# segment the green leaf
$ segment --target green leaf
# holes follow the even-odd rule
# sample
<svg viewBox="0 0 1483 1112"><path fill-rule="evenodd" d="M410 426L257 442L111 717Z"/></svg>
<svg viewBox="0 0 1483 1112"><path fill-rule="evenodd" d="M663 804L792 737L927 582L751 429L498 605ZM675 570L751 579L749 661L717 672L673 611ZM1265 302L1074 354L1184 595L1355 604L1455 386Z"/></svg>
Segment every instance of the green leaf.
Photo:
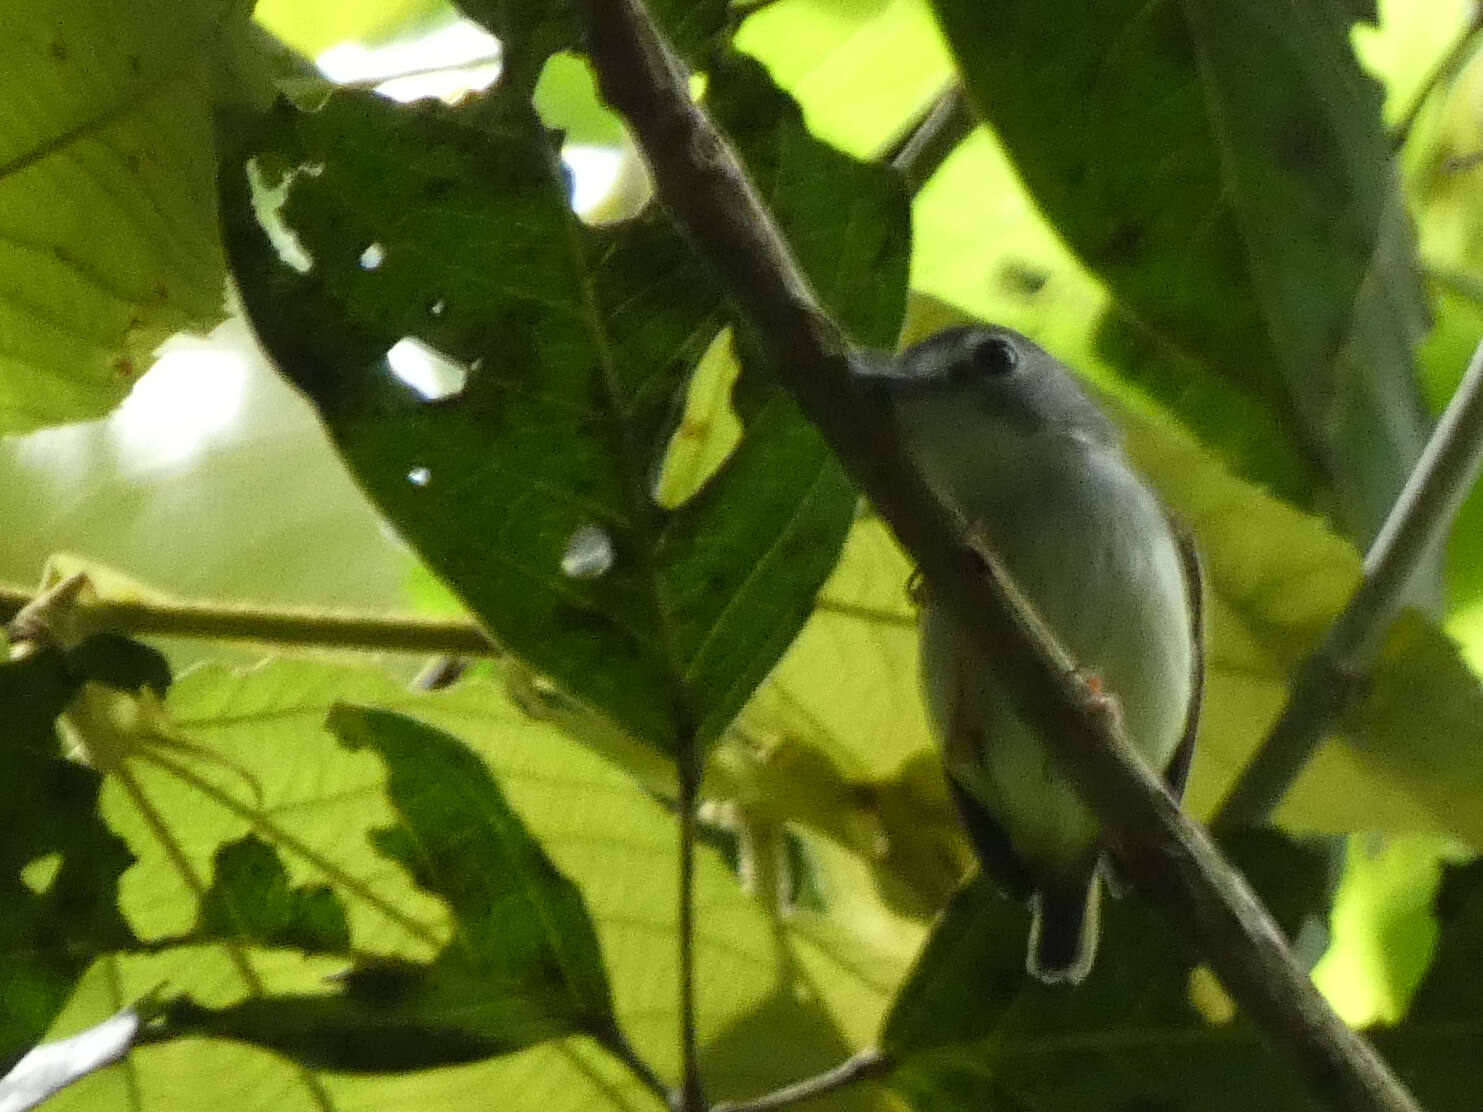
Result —
<svg viewBox="0 0 1483 1112"><path fill-rule="evenodd" d="M576 1028L599 1029L612 1022L610 993L597 941L579 891L553 864L522 824L475 753L447 734L392 712L341 705L332 712L327 726L351 749L371 748L388 767L388 790L403 824L377 833L378 849L411 872L418 884L446 900L457 924L456 943L469 967L518 986L529 979L542 1009L568 1019Z"/></svg>
<svg viewBox="0 0 1483 1112"><path fill-rule="evenodd" d="M100 683L123 692L136 692L146 687L163 699L172 681L172 674L168 660L156 649L121 634L110 632L101 632L89 636L67 652L68 669L81 680Z"/></svg>
<svg viewBox="0 0 1483 1112"><path fill-rule="evenodd" d="M48 0L7 11L0 89L8 103L27 106L0 124L0 331L7 338L0 359L0 433L100 416L126 395L162 340L182 329L207 327L223 317L223 271L217 233L213 181L210 68L217 36L239 31L227 1L157 0L126 4L94 4L79 0Z"/></svg>
<svg viewBox="0 0 1483 1112"><path fill-rule="evenodd" d="M149 947L99 953L48 1036L55 1039L90 1027L160 985L190 993L198 1008L263 1019L261 1000L299 998L285 1034L313 1039L315 1009L355 991L364 1015L374 994L409 987L455 999L460 970L451 957L458 928L448 901L420 887L373 845L372 831L406 823L385 790L386 766L370 748L350 750L330 737L322 723L338 700L353 699L409 714L463 738L558 869L580 886L607 965L617 1019L629 1041L667 1079L676 1077L675 819L620 771L513 705L497 685L473 679L437 695L407 691L375 670L281 659L238 674L210 665L180 675L169 696L174 737L136 746L103 795L109 821L139 853L121 894L121 909ZM922 929L883 913L856 861L825 846L816 864L829 909L770 920L716 854L703 845L697 855L699 1030L706 1077L718 1099L748 1097L829 1066L872 1037L888 994L908 963ZM114 1108L133 1097L142 1109L203 1110L228 1099L243 1110L426 1106L473 1112L498 1093L511 1112L574 1112L659 1106L592 1037L551 1040L510 1055L401 1076L316 1071L233 1040L192 1038L135 1046L123 1067L87 1077L57 1099L62 1109ZM297 887L329 884L345 909L351 932L351 957L316 956L229 939L203 945L195 931L215 854L251 831L272 847ZM760 1058L753 1052L756 1030L787 1030L787 1052ZM468 1037L440 1026L438 1039L420 1044L425 1055L469 1047ZM860 1091L840 1097L835 1108L884 1112L886 1098ZM471 803L464 761L456 760L459 796ZM407 1056L419 1046L390 1039L386 1054ZM372 1032L363 1030L359 1045L368 1057L379 1052ZM324 1014L344 1022L348 1008ZM488 848L470 838L466 853Z"/></svg>
<svg viewBox="0 0 1483 1112"><path fill-rule="evenodd" d="M331 713L329 727L349 749L372 749L388 766L388 789L402 825L375 832L377 850L407 871L419 886L447 901L454 921L453 941L428 965L392 960L362 962L341 978L345 991L336 995L264 996L214 1011L184 1000L168 1011L176 1033L196 1031L230 1037L269 1047L317 1069L388 1072L465 1062L512 1052L566 1034L586 1032L615 1047L619 1038L598 940L579 891L553 864L520 821L477 756L451 736L396 713L341 705ZM258 842L228 846L218 853L218 886L235 891L202 901L202 927L231 930L268 941L284 941L314 910L301 893L301 906L287 915L271 906L286 894L286 877L270 848ZM342 914L337 929L348 943Z"/></svg>
<svg viewBox="0 0 1483 1112"><path fill-rule="evenodd" d="M736 46L764 63L775 80L803 105L815 135L862 158L874 157L897 134L909 126L952 76L952 60L924 0L883 0L879 3L763 4L745 19L736 37Z"/></svg>
<svg viewBox="0 0 1483 1112"><path fill-rule="evenodd" d="M254 18L288 44L311 55L346 40L376 40L447 17L447 6L439 0L367 0L354 4L345 4L337 0L259 0L253 11Z"/></svg>
<svg viewBox="0 0 1483 1112"><path fill-rule="evenodd" d="M584 57L571 53L560 53L551 57L544 66L533 94L533 102L542 120L550 127L561 131L567 142L618 147L625 141L625 133L621 120L601 101L591 70Z"/></svg>
<svg viewBox="0 0 1483 1112"><path fill-rule="evenodd" d="M1373 535L1418 453L1427 427L1412 374L1412 349L1427 325L1408 224L1381 121L1379 85L1361 71L1348 41L1355 12L1339 4L1274 9L1260 2L1045 4L934 0L972 99L1000 135L1040 205L1080 257L1107 282L1115 297L1174 349L1206 365L1281 418L1300 452L1313 458L1332 491L1347 532L1363 540ZM1144 382L1172 402L1183 384L1176 365L1167 382Z"/></svg>
<svg viewBox="0 0 1483 1112"><path fill-rule="evenodd" d="M1360 556L1318 520L1289 507L1230 475L1173 426L1124 410L1119 414L1131 456L1170 507L1194 532L1203 556L1211 595L1207 701L1188 805L1196 814L1207 812L1222 795L1281 709L1291 675L1303 657L1314 649L1359 583ZM1302 772L1275 816L1284 826L1301 831L1446 832L1483 846L1482 758L1475 758L1476 723L1483 712L1483 690L1450 641L1425 618L1408 610L1385 635L1366 696Z"/></svg>
<svg viewBox="0 0 1483 1112"><path fill-rule="evenodd" d="M309 952L344 953L350 946L349 927L339 897L326 885L290 887L287 871L275 850L254 833L222 846L215 855L215 880L200 902L198 933L204 937L237 937L265 945L295 947Z"/></svg>
<svg viewBox="0 0 1483 1112"><path fill-rule="evenodd" d="M507 96L463 110L397 108L375 98L342 93L313 114L280 107L259 150L260 167L320 167L291 177L284 217L314 262L303 274L282 262L258 227L240 165L223 173L229 250L254 327L283 370L312 397L357 479L420 553L508 648L585 703L665 753L719 735L792 639L833 559L853 511L854 493L818 436L779 389L765 382L754 390L741 443L726 465L690 502L668 511L655 504L651 486L688 375L725 319L722 293L655 208L627 224L588 229L572 216L552 142L525 104ZM907 250L905 203L886 172L859 167L809 141L795 107L768 90L757 68L715 73L713 94L749 124L741 145L765 149L764 176L799 193L790 217L810 224L805 259L819 267L824 294L866 342L891 342L899 319ZM386 353L410 336L458 363L467 381L458 395L427 402L390 373Z"/></svg>
<svg viewBox="0 0 1483 1112"><path fill-rule="evenodd" d="M914 204L913 315L905 340L911 342L968 314L1017 328L1117 396L1143 406L1156 397L1235 472L1302 508L1312 509L1323 490L1314 469L1285 431L1277 414L1198 360L1181 353L1119 311L1105 287L1079 263L1027 191L1003 147L986 128L968 138L926 186ZM995 197L994 221L964 221L962 213L981 207L983 197Z"/></svg>
<svg viewBox="0 0 1483 1112"><path fill-rule="evenodd" d="M1403 1016L1433 957L1438 930L1432 910L1445 863L1465 860L1469 856L1455 840L1428 834L1403 837L1359 836L1349 838L1343 876L1336 892L1332 917L1333 944L1313 970L1314 981L1344 1019L1353 1025L1393 1022Z"/></svg>
<svg viewBox="0 0 1483 1112"><path fill-rule="evenodd" d="M1389 1028L1375 1030L1372 1036L1374 1043L1410 1085L1420 1104L1436 1112L1467 1109L1476 1105L1476 1088L1469 1083L1470 1071L1459 1064L1473 1062L1483 1050L1483 1012L1479 1006L1474 972L1483 958L1483 863L1476 862L1449 870L1434 904L1440 930L1437 954L1404 1019Z"/></svg>
<svg viewBox="0 0 1483 1112"><path fill-rule="evenodd" d="M1242 1020L1207 1019L1190 999L1192 954L1156 913L1136 897L1103 900L1102 942L1093 972L1075 991L1041 984L1023 972L1029 915L979 880L962 889L938 924L885 1022L880 1046L899 1063L890 1081L918 1110L1054 1108L1058 1110L1158 1107L1234 1110L1248 1107L1253 1089L1262 1091L1264 1107L1305 1110L1310 1105L1294 1068L1268 1049L1258 1032ZM1262 895L1300 916L1325 913L1329 855L1264 834L1243 852L1262 859L1273 887L1263 887Z"/></svg>
<svg viewBox="0 0 1483 1112"><path fill-rule="evenodd" d="M7 723L3 733L4 786L0 788L0 826L7 832L0 847L0 903L7 909L0 921L0 980L6 987L0 998L0 1073L7 1070L45 1033L96 950L130 945L135 938L117 908L120 879L134 858L121 840L102 823L95 809L103 778L94 770L62 758L54 721L73 699L77 686L59 650L40 649L21 659L0 662L0 717Z"/></svg>

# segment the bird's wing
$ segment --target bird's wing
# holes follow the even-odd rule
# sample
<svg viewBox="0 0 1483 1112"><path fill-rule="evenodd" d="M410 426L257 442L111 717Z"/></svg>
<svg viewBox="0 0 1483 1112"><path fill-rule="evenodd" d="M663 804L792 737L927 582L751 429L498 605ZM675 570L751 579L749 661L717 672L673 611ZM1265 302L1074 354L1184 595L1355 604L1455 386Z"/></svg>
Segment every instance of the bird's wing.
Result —
<svg viewBox="0 0 1483 1112"><path fill-rule="evenodd" d="M950 795L984 874L1012 898L1026 901L1035 887L1029 869L1014 848L1007 833L988 807L970 787L975 769L981 764L987 741L982 724L967 712L966 691L971 685L970 678L963 674L964 656L956 653L953 658L952 692L942 749L943 764Z"/></svg>
<svg viewBox="0 0 1483 1112"><path fill-rule="evenodd" d="M1187 597L1192 649L1190 697L1183 736L1165 772L1165 779L1169 790L1176 800L1182 799L1192 761L1203 701L1205 665L1205 628L1203 575L1200 560L1190 532L1177 518L1169 514L1169 522L1182 560Z"/></svg>
<svg viewBox="0 0 1483 1112"><path fill-rule="evenodd" d="M1035 886L1026 865L1015 851L1004 829L983 804L959 782L955 774L948 768L947 780L950 793L984 875L1010 897L1022 901L1029 898Z"/></svg>

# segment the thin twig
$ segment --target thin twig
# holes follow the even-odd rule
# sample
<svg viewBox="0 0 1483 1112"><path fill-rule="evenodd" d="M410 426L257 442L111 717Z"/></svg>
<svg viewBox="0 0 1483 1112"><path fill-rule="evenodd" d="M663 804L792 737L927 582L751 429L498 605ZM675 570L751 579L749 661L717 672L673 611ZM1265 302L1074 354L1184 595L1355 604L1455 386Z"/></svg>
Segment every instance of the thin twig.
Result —
<svg viewBox="0 0 1483 1112"><path fill-rule="evenodd" d="M438 654L487 657L500 653L478 626L466 619L394 618L360 613L209 603L171 599L89 601L85 596L76 601L77 619L89 629L108 629L140 636L169 636L233 640L362 651ZM0 585L0 621L8 621L32 601L34 592L21 587Z"/></svg>
<svg viewBox="0 0 1483 1112"><path fill-rule="evenodd" d="M1260 822L1281 798L1314 751L1363 688L1363 680L1377 656L1384 633L1403 607L1407 587L1416 569L1443 539L1483 463L1483 345L1479 345L1456 391L1364 561L1361 583L1317 650L1299 670L1287 706L1222 805L1214 822L1227 826Z"/></svg>
<svg viewBox="0 0 1483 1112"><path fill-rule="evenodd" d="M821 597L815 603L815 612L828 613L854 618L867 623L915 629L918 623L917 617L911 613Z"/></svg>
<svg viewBox="0 0 1483 1112"><path fill-rule="evenodd" d="M464 74L477 69L497 65L502 61L502 52L495 53L450 64L435 64L334 82L337 88L373 91L387 83L412 78L419 78L445 74Z"/></svg>
<svg viewBox="0 0 1483 1112"><path fill-rule="evenodd" d="M955 79L939 93L923 117L909 130L899 143L887 150L881 160L889 164L901 174L911 195L918 193L962 142L979 124L960 85Z"/></svg>
<svg viewBox="0 0 1483 1112"><path fill-rule="evenodd" d="M678 809L679 856L678 944L679 952L679 1002L681 1037L681 1085L674 1112L705 1112L707 1105L699 1067L694 954L694 867L700 780L699 755L695 753L691 752L680 756Z"/></svg>
<svg viewBox="0 0 1483 1112"><path fill-rule="evenodd" d="M1439 87L1451 81L1469 61L1475 38L1483 27L1483 6L1475 3L1468 20L1454 43L1422 83L1409 107L1392 133L1392 146L1398 150L1406 143L1426 103Z"/></svg>
<svg viewBox="0 0 1483 1112"><path fill-rule="evenodd" d="M711 1112L770 1112L825 1095L868 1079L879 1077L890 1071L894 1064L889 1058L874 1048L867 1048L831 1070L751 1100L719 1103L712 1107Z"/></svg>
<svg viewBox="0 0 1483 1112"><path fill-rule="evenodd" d="M1187 819L1129 745L1113 717L1099 712L1073 668L1042 643L947 508L936 501L903 450L886 406L851 371L857 353L822 309L733 152L689 96L686 75L637 0L582 0L589 50L603 97L625 117L650 165L658 197L698 251L722 277L784 382L916 561L935 592L973 634L1022 713L1065 766L1093 810L1130 878L1197 944L1227 989L1274 1045L1291 1055L1316 1095L1344 1112L1413 1112L1417 1104L1363 1040L1347 1027L1320 996L1243 880L1221 857L1205 833Z"/></svg>

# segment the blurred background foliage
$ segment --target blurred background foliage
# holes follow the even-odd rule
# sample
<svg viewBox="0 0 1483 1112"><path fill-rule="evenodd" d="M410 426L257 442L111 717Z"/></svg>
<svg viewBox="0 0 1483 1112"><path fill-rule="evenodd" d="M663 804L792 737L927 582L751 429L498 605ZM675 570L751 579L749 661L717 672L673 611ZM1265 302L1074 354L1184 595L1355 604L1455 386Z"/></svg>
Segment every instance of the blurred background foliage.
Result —
<svg viewBox="0 0 1483 1112"><path fill-rule="evenodd" d="M0 580L35 584L51 554L70 551L178 596L390 612L449 613L458 604L381 520L346 472L306 401L276 375L214 294L222 276L206 140L212 88L235 80L229 63L196 64L197 45L240 17L239 5L202 5L198 22L164 19L165 0L122 20L79 18L65 0L52 0L30 25L84 28L62 51L73 60L104 56L122 32L145 67L173 56L147 97L108 118L114 131L84 138L79 160L111 160L178 204L118 222L138 238L90 242L91 221L67 215L62 182L28 176L35 135L6 134L0 156L0 258L7 306L66 305L0 359L42 368L35 398L0 396L9 434L0 443ZM780 950L755 960L803 971L808 990L767 1002L745 988L747 963L723 945L724 923L746 923L743 949L767 952L767 924L715 876L707 880L721 905L713 960L721 1002L706 1022L714 1074L754 1087L746 1040L784 1023L801 1048L772 1082L848 1051L831 1041L842 1026L854 1045L866 1041L923 933L924 916L942 905L967 860L942 796L917 698L907 563L875 520L859 521L817 613L715 756L710 785L715 807L759 845L809 845L794 888L827 890L830 915L796 921ZM1258 532L1245 566L1214 567L1232 598L1264 554L1308 552L1315 577L1275 585L1340 601L1355 573L1352 550L1337 557L1264 413L1204 379L1171 394L1128 372L1107 287L1078 260L1038 208L994 134L978 128L914 199L909 333L967 314L1025 330L1080 369L1128 413L1136 453L1185 516ZM1418 354L1423 397L1434 413L1449 399L1483 328L1483 74L1465 0L1389 0L1353 40L1364 65L1384 84L1386 122L1405 131L1399 159L1434 323ZM1403 769L1388 795L1336 749L1318 763L1279 817L1290 829L1318 833L1373 828L1350 839L1319 982L1351 1021L1395 1018L1425 971L1437 933L1430 912L1443 864L1483 845L1483 801L1466 796L1478 758L1457 754L1464 772L1418 787ZM813 134L864 160L878 158L924 111L951 75L952 58L925 0L774 0L745 18L736 40L798 101ZM378 88L397 99L456 98L496 77L500 46L445 3L422 0L261 0L255 20L333 80ZM546 64L535 97L543 121L563 130L579 208L595 223L634 212L648 195L643 170L578 57L559 53ZM294 722L301 740L347 686L396 701L377 671L405 679L418 663L387 657L376 670L339 658L288 674L281 663L243 680L206 668L174 707L201 735L225 732L244 705ZM1251 659L1225 661L1191 798L1208 810L1280 702L1285 650L1321 629L1333 606L1292 618L1302 636L1257 630L1253 610L1215 617L1250 637ZM608 776L545 736L502 750L490 716L514 721L508 692L539 702L538 684L509 670L441 709L444 724L535 783ZM1473 669L1483 668L1483 492L1465 503L1446 552L1439 617ZM665 472L679 488L712 469L735 436L724 357L699 374ZM596 890L597 916L623 970L642 945L619 928L639 897L602 879L606 863L559 821L560 801L533 799L530 813L545 814L562 864ZM92 282L69 282L69 257L47 259L21 297L6 252L25 248L28 222L52 216L109 266ZM611 1081L588 1050L484 1067L480 1084L523 1085L559 1066L605 1093ZM72 1007L85 1010L90 993L115 1003L160 976L159 958L134 958L90 977ZM79 101L37 125L63 137L110 95L108 74L94 68ZM666 1006L636 996L618 1001L637 1020L644 1049L664 1061ZM173 796L175 822L203 863L223 834ZM247 664L261 652L181 641L167 646L177 668L207 659ZM0 66L0 86L15 96L75 80ZM294 1084L285 1066L252 1058L251 1100ZM151 906L148 870L130 875L125 906L147 921ZM542 704L536 708L602 750L601 728ZM390 1083L345 1082L336 1099L385 1101ZM114 1092L103 1078L59 1099L89 1108ZM653 849L655 815L623 812L635 839ZM165 1093L177 1047L154 1050L155 1093ZM1215 438L1213 457L1186 445L1178 423ZM456 1070L436 1083L448 1102L468 1088ZM1444 723L1427 752L1443 751L1461 735ZM241 1070L241 1052L212 1046L224 1069ZM195 334L170 340L146 375L155 344L180 328Z"/></svg>

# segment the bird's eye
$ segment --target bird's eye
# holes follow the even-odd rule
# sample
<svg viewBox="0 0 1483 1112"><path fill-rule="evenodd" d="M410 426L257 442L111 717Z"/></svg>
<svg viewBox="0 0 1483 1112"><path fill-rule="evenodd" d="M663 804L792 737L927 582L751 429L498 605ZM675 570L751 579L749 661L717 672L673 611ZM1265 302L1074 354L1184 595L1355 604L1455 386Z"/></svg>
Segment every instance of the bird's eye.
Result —
<svg viewBox="0 0 1483 1112"><path fill-rule="evenodd" d="M975 341L969 352L969 359L976 372L983 375L995 377L1006 375L1013 371L1019 363L1020 353L1011 341L1001 336L987 335Z"/></svg>

